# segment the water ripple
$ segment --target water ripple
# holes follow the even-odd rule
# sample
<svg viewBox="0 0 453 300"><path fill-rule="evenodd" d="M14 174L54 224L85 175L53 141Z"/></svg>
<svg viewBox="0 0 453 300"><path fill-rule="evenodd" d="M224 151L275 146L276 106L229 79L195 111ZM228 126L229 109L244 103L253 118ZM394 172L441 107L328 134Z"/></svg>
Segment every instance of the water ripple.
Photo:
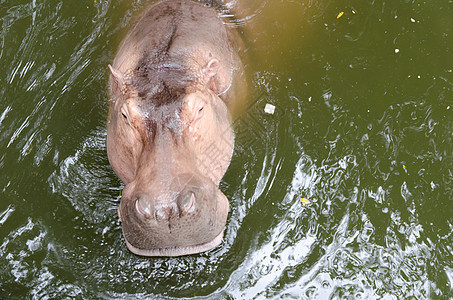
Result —
<svg viewBox="0 0 453 300"><path fill-rule="evenodd" d="M3 225L9 217L15 210L15 207L11 204L10 204L5 211L1 212L0 215L0 225Z"/></svg>
<svg viewBox="0 0 453 300"><path fill-rule="evenodd" d="M107 66L132 19L146 4L142 1L90 1L83 3L56 0L4 1L0 13L0 60L7 62L0 65L0 159L2 201L0 210L0 290L9 292L6 296L37 298L173 299L179 297L209 299L217 298L382 299L450 297L453 288L452 253L453 222L451 206L453 174L451 168L451 67L446 65L447 28L451 18L449 8L406 3L402 9L389 2L364 4L351 11L349 2L340 7L333 2L307 1L258 2L224 1L224 16L237 12L236 19L224 19L230 26L239 28L244 35L248 53L257 64L251 95L256 97L236 125L236 147L232 163L220 186L230 200L231 208L223 244L207 253L177 258L146 258L133 255L126 248L116 212L122 185L111 170L106 156L105 141ZM265 114L263 108L268 103L276 106L275 115ZM341 19L335 18L340 9L345 12ZM404 38L418 46L404 45ZM420 35L423 27L432 29ZM397 45L401 50L396 56L394 50Z"/></svg>
<svg viewBox="0 0 453 300"><path fill-rule="evenodd" d="M97 197L101 197L99 190L105 189L109 192L111 182L109 176L111 170L106 157L106 148L105 144L106 136L106 131L102 128L100 128L88 137L76 151L74 155L68 157L60 164L60 168L49 177L48 181L53 193L61 194L70 202L72 206L91 222L96 223L101 221L108 217L107 211L111 210L116 211L117 207L117 203L113 202L103 202L98 200ZM93 161L99 162L104 161L104 165L92 164Z"/></svg>

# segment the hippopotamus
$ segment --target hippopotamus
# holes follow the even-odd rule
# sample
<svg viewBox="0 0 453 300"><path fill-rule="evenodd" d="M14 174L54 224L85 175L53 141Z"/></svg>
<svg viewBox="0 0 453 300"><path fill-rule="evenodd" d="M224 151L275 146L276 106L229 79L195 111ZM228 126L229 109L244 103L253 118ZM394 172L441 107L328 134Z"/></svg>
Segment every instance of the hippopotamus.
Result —
<svg viewBox="0 0 453 300"><path fill-rule="evenodd" d="M140 256L178 256L199 253L212 249L221 243L229 209L229 201L219 188L219 184L230 163L234 146L234 140L229 107L233 102L238 101L235 95L240 94L235 88L236 74L241 74L242 64L235 45L239 45L239 33L224 24L215 9L190 0L167 0L152 5L147 9L121 43L110 69L110 93L111 97L107 133L107 153L112 168L125 185L118 210L125 242L130 251Z"/></svg>

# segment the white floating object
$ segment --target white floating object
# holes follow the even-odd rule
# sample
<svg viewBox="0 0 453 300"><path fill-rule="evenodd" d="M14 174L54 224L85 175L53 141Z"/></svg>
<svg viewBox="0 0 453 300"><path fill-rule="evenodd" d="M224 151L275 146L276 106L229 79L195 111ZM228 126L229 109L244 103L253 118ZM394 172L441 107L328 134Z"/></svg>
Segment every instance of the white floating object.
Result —
<svg viewBox="0 0 453 300"><path fill-rule="evenodd" d="M275 106L271 104L268 103L266 104L264 109L265 113L272 114L274 114L275 110Z"/></svg>
<svg viewBox="0 0 453 300"><path fill-rule="evenodd" d="M409 19L411 20L411 22L415 23L417 21L413 18Z"/></svg>
<svg viewBox="0 0 453 300"><path fill-rule="evenodd" d="M393 51L395 51L395 53L399 53L400 50L397 48Z"/></svg>

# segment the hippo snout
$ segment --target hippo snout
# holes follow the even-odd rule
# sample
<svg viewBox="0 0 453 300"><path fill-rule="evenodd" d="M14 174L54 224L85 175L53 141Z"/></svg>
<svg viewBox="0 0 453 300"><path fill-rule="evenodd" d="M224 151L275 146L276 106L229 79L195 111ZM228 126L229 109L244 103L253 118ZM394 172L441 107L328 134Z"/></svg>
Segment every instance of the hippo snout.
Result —
<svg viewBox="0 0 453 300"><path fill-rule="evenodd" d="M184 174L176 177L163 191L163 185L158 182L150 182L147 189L139 188L142 184L133 183L125 188L120 211L123 233L128 247L134 254L150 256L176 256L197 253L213 248L221 242L228 212L228 200L215 184L208 179L197 176Z"/></svg>

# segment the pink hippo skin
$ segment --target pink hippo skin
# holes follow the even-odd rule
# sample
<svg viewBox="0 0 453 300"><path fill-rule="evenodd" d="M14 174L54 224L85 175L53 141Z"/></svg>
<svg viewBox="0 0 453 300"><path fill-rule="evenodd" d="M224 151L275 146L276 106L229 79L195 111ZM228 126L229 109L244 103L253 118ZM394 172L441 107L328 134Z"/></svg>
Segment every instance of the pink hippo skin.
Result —
<svg viewBox="0 0 453 300"><path fill-rule="evenodd" d="M144 14L123 41L110 69L110 91L112 98L110 106L107 140L108 157L113 169L125 185L118 213L122 223L122 230L128 248L137 255L150 256L177 256L197 253L209 250L221 243L229 208L228 198L217 187L230 162L234 143L228 108L239 91L235 87L237 74L241 74L242 66L234 46L239 43L237 33L224 25L214 9L186 0L169 0L152 5Z"/></svg>

